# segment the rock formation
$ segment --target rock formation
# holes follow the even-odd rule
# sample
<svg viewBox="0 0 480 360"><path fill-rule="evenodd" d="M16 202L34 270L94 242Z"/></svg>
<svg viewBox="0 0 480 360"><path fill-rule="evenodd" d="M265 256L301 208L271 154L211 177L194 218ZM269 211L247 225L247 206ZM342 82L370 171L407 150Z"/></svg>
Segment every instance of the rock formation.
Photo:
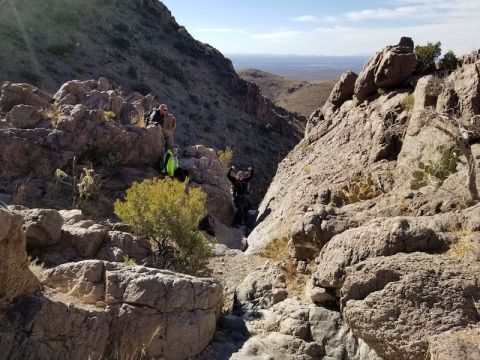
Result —
<svg viewBox="0 0 480 360"><path fill-rule="evenodd" d="M260 207L258 225L248 239L248 254L266 254L274 249L279 239L288 239L296 260L316 258L311 281L307 283L307 296L318 306L337 306L349 331L382 359L475 359L479 342L478 333L480 294L478 287L479 231L480 207L471 202L465 181L468 171L465 157L454 155L458 142L438 125L434 116L447 111L468 122L471 130L470 145L476 160L480 154L477 118L479 114L478 57L474 54L464 57L460 67L444 78L438 75L411 78L415 62L412 40L403 38L397 46L386 48L373 56L356 79L354 73L346 73L335 87L328 102L310 116L305 137L282 163ZM278 349L301 348L306 345L279 345L278 337L271 336L258 343L249 340L239 354L259 352L273 356ZM427 165L440 168L440 162L451 157L454 164L444 175L433 176L418 188L413 185ZM287 358L302 358L293 352L283 355Z"/></svg>
<svg viewBox="0 0 480 360"><path fill-rule="evenodd" d="M117 262L89 260L61 264L49 269L39 269L43 288L42 292L34 293L38 288L38 281L28 268L25 247L25 236L21 228L23 216L4 209L0 209L2 235L0 247L4 260L0 269L1 288L0 295L0 322L0 346L3 358L42 359L62 358L77 359L117 356L134 359L142 354L148 358L185 359L200 353L212 339L222 304L222 288L212 279L203 279L140 266L129 267ZM120 247L126 254L137 257L128 250L135 251L138 257L146 258L131 235L91 226L87 227L80 222L75 225L65 225L62 229L62 237L56 240L66 246L71 246L81 257L94 258L96 253L89 250L103 245L104 253L119 255L114 251ZM24 227L29 239L37 240L39 233L50 238L58 236L58 218L49 210L24 211L28 219ZM65 256L70 251L49 248L43 250L45 264L56 252ZM3 309L14 297L13 302Z"/></svg>

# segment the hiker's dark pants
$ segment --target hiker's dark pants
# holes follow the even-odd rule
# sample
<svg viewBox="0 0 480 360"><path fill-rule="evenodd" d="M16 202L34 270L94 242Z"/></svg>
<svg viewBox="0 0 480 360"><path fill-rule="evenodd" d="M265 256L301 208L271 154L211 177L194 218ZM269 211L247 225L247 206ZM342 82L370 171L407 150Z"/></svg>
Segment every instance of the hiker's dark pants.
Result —
<svg viewBox="0 0 480 360"><path fill-rule="evenodd" d="M233 223L233 226L240 225L245 225L247 221L248 213L251 207L251 202L248 196L240 196L234 198L234 203L236 208L236 212Z"/></svg>
<svg viewBox="0 0 480 360"><path fill-rule="evenodd" d="M188 170L182 168L178 168L175 170L174 177L175 178L182 182L185 182L186 178L190 177L189 176L189 174Z"/></svg>

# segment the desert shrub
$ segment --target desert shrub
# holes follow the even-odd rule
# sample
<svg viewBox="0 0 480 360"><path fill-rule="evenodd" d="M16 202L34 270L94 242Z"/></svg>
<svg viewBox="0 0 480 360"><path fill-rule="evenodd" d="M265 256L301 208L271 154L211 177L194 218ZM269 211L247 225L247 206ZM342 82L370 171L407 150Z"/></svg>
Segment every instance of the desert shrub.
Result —
<svg viewBox="0 0 480 360"><path fill-rule="evenodd" d="M152 88L147 84L143 83L136 83L131 85L130 84L130 89L143 95L146 96L152 92Z"/></svg>
<svg viewBox="0 0 480 360"><path fill-rule="evenodd" d="M39 281L41 283L45 282L46 278L46 269L44 265L44 264L39 263L38 259L36 259L32 261L30 257L29 258L29 268L30 270Z"/></svg>
<svg viewBox="0 0 480 360"><path fill-rule="evenodd" d="M37 86L41 85L42 79L42 77L36 73L35 73L31 71L27 70L23 69L25 70L20 71L19 75L23 78L29 83L35 86Z"/></svg>
<svg viewBox="0 0 480 360"><path fill-rule="evenodd" d="M114 24L113 27L116 30L123 33L128 33L130 30L130 28L128 24L121 22L120 23Z"/></svg>
<svg viewBox="0 0 480 360"><path fill-rule="evenodd" d="M427 45L417 45L414 51L416 56L417 62L415 72L418 74L427 74L433 72L435 69L435 62L441 54L441 42L434 43L428 42Z"/></svg>
<svg viewBox="0 0 480 360"><path fill-rule="evenodd" d="M442 68L447 70L452 71L456 69L458 65L458 60L456 56L453 51L452 52L451 50L446 53L440 62Z"/></svg>
<svg viewBox="0 0 480 360"><path fill-rule="evenodd" d="M121 164L122 162L122 157L120 153L116 152L109 152L108 154L101 159L101 162L104 166L109 167L115 167Z"/></svg>
<svg viewBox="0 0 480 360"><path fill-rule="evenodd" d="M223 150L221 150L217 151L217 154L219 161L223 166L228 168L231 164L233 159L233 151L231 147L227 147Z"/></svg>
<svg viewBox="0 0 480 360"><path fill-rule="evenodd" d="M132 64L127 70L127 75L131 78L135 80L139 79L138 78L138 73L136 69Z"/></svg>
<svg viewBox="0 0 480 360"><path fill-rule="evenodd" d="M124 51L128 50L131 46L130 42L126 39L121 37L111 37L110 41L112 44L113 45L119 49Z"/></svg>
<svg viewBox="0 0 480 360"><path fill-rule="evenodd" d="M464 227L458 228L453 230L454 239L448 250L447 255L464 260L474 260L480 259L480 243L477 241L473 231L469 228Z"/></svg>
<svg viewBox="0 0 480 360"><path fill-rule="evenodd" d="M307 151L307 150L309 146L310 145L308 140L304 139L303 139L299 142L298 147L302 152L302 153L306 151Z"/></svg>
<svg viewBox="0 0 480 360"><path fill-rule="evenodd" d="M132 267L137 266L137 264L134 259L127 257L129 256L124 256L123 258L123 262L122 262L124 266L128 267Z"/></svg>
<svg viewBox="0 0 480 360"><path fill-rule="evenodd" d="M189 97L191 102L195 104L195 105L199 105L200 104L200 100L199 97L194 94L190 94Z"/></svg>
<svg viewBox="0 0 480 360"><path fill-rule="evenodd" d="M115 120L114 119L116 118L116 114L114 112L110 111L103 111L103 116L105 121Z"/></svg>
<svg viewBox="0 0 480 360"><path fill-rule="evenodd" d="M127 191L125 201L117 200L114 206L115 212L121 220L128 224L136 234L150 238L157 245L157 266L168 268L172 270L192 274L201 274L205 272L208 259L212 250L209 243L198 230L198 222L204 215L205 211L206 195L200 188L187 189L187 184L170 179L148 179L141 183L135 183Z"/></svg>
<svg viewBox="0 0 480 360"><path fill-rule="evenodd" d="M440 159L437 161L419 162L418 166L418 170L414 171L412 175L413 177L410 186L412 190L418 190L425 186L432 184L435 184L439 186L452 174L457 172L456 168L459 160L460 152L456 149L448 149L443 146L438 146L437 150L440 154Z"/></svg>
<svg viewBox="0 0 480 360"><path fill-rule="evenodd" d="M377 92L379 95L383 95L387 92L382 88L378 88Z"/></svg>
<svg viewBox="0 0 480 360"><path fill-rule="evenodd" d="M208 121L211 122L216 122L217 118L215 114L214 113L210 113L208 116Z"/></svg>
<svg viewBox="0 0 480 360"><path fill-rule="evenodd" d="M371 173L370 173L365 176L358 174L349 179L348 183L340 189L334 192L332 196L332 201L334 205L339 207L375 198L384 193L380 186L376 184Z"/></svg>
<svg viewBox="0 0 480 360"><path fill-rule="evenodd" d="M54 45L48 46L46 50L51 54L57 56L66 56L73 52L75 48L72 44L67 44L69 45L63 44L58 44Z"/></svg>
<svg viewBox="0 0 480 360"><path fill-rule="evenodd" d="M409 94L411 95L406 96L402 102L401 105L403 109L409 112L410 112L413 110L415 98L414 98L413 94Z"/></svg>

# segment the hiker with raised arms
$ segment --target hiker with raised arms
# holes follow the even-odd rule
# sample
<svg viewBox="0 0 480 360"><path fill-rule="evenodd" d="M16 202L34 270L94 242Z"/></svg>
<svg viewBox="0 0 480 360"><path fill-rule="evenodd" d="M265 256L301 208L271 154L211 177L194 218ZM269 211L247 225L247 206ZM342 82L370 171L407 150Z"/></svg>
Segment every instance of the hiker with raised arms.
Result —
<svg viewBox="0 0 480 360"><path fill-rule="evenodd" d="M253 168L249 167L247 172L239 171L235 174L231 174L235 170L235 166L232 166L227 173L227 177L232 184L232 191L234 199L234 203L236 208L236 212L232 226L236 226L245 225L247 220L248 212L252 205L252 203L249 197L250 193L250 182L254 175Z"/></svg>

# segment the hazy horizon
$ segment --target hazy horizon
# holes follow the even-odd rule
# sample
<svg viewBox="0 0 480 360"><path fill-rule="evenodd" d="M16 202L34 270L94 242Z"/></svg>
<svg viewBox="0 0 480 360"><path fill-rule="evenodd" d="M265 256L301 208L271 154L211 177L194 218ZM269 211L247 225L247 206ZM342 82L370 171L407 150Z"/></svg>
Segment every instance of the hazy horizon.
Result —
<svg viewBox="0 0 480 360"><path fill-rule="evenodd" d="M312 81L338 79L344 71L350 70L356 72L360 71L364 63L368 60L369 56L341 56L289 55L255 54L244 55L240 54L225 54L225 56L231 60L235 69L238 71L251 68L260 70L294 80L301 80Z"/></svg>

